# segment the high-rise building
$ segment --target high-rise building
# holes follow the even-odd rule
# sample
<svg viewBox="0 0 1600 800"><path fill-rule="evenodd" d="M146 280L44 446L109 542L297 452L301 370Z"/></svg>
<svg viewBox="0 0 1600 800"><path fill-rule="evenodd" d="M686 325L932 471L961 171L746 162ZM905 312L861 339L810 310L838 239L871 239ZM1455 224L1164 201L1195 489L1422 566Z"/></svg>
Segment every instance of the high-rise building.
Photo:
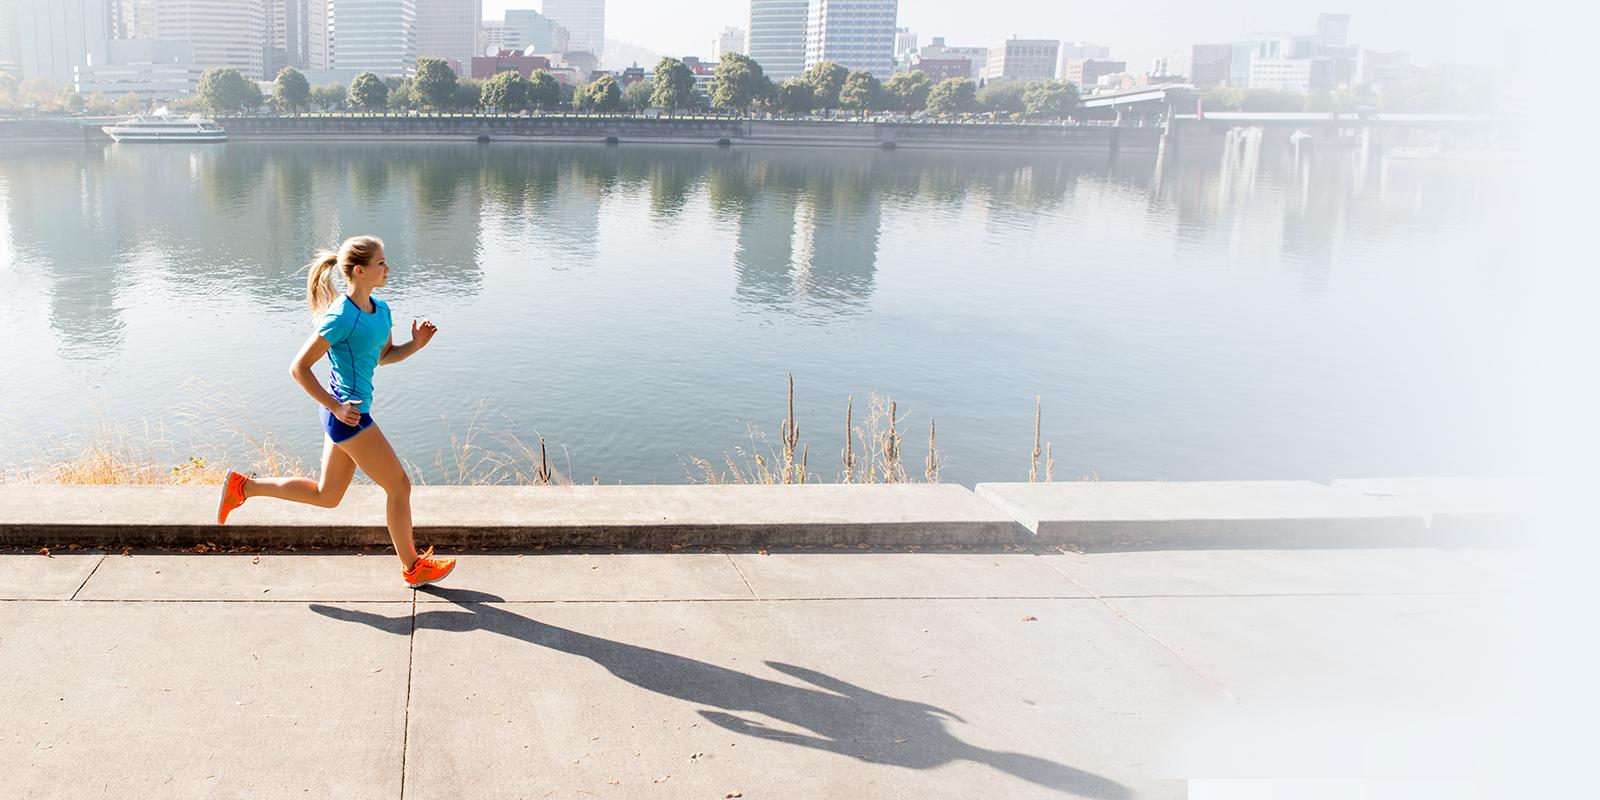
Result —
<svg viewBox="0 0 1600 800"><path fill-rule="evenodd" d="M916 32L907 27L897 27L895 31L894 54L897 61L918 51L919 45L919 38Z"/></svg>
<svg viewBox="0 0 1600 800"><path fill-rule="evenodd" d="M329 68L328 45L328 0L306 0L305 15L306 37L306 59L308 69L325 70Z"/></svg>
<svg viewBox="0 0 1600 800"><path fill-rule="evenodd" d="M605 35L605 0L543 0L544 15L568 31L570 38L568 50L592 53L598 61L603 55Z"/></svg>
<svg viewBox="0 0 1600 800"><path fill-rule="evenodd" d="M328 0L328 69L370 71L382 76L408 76L414 74L417 60L416 13L414 0Z"/></svg>
<svg viewBox="0 0 1600 800"><path fill-rule="evenodd" d="M571 35L568 30L550 17L533 10L507 10L504 17L503 48L508 49L527 50L531 48L534 54L556 54L575 49L571 44Z"/></svg>
<svg viewBox="0 0 1600 800"><path fill-rule="evenodd" d="M17 6L7 0L0 0L0 74L10 74L16 77L20 77L20 67L17 53L21 47L17 36L19 26Z"/></svg>
<svg viewBox="0 0 1600 800"><path fill-rule="evenodd" d="M154 37L155 9L158 0L113 0L111 27L111 37L115 39L148 39ZM0 0L2 6L6 0Z"/></svg>
<svg viewBox="0 0 1600 800"><path fill-rule="evenodd" d="M893 73L894 65L898 0L811 0L809 5L805 63L807 67L823 62L834 62L852 71L867 71L883 80Z"/></svg>
<svg viewBox="0 0 1600 800"><path fill-rule="evenodd" d="M1348 43L1348 31L1351 18L1351 14L1331 13L1323 13L1318 16L1316 27L1316 40L1319 45L1344 45Z"/></svg>
<svg viewBox="0 0 1600 800"><path fill-rule="evenodd" d="M480 24L477 54L474 58L495 54L505 48L505 24L503 20L485 20Z"/></svg>
<svg viewBox="0 0 1600 800"><path fill-rule="evenodd" d="M745 52L762 67L765 75L775 81L780 81L800 75L806 66L807 22L810 0L751 0L749 25Z"/></svg>
<svg viewBox="0 0 1600 800"><path fill-rule="evenodd" d="M1014 37L989 48L983 76L986 80L1050 80L1056 77L1061 42L1057 40L1029 39L1019 39Z"/></svg>
<svg viewBox="0 0 1600 800"><path fill-rule="evenodd" d="M478 35L483 13L482 0L415 0L416 12L417 52L419 57L438 57L453 59L462 64L464 73L470 66L471 60L477 53Z"/></svg>
<svg viewBox="0 0 1600 800"><path fill-rule="evenodd" d="M1190 83L1198 88L1211 88L1223 86L1228 82L1233 48L1227 44L1195 44L1191 50L1189 72Z"/></svg>
<svg viewBox="0 0 1600 800"><path fill-rule="evenodd" d="M272 78L285 66L301 70L309 69L308 40L310 29L308 17L309 0L266 0L265 17L267 28L265 35L264 76Z"/></svg>
<svg viewBox="0 0 1600 800"><path fill-rule="evenodd" d="M192 46L194 63L201 68L237 68L245 77L255 80L264 79L267 41L266 0L159 0L153 4L153 24L147 31L139 21L141 37L188 43Z"/></svg>
<svg viewBox="0 0 1600 800"><path fill-rule="evenodd" d="M9 43L6 47L8 59L15 64L23 79L44 79L57 86L66 87L72 84L75 67L104 63L107 43L112 31L112 15L109 0L6 0L10 6L5 26Z"/></svg>
<svg viewBox="0 0 1600 800"><path fill-rule="evenodd" d="M734 26L729 26L724 28L717 38L713 40L711 53L712 59L719 59L723 55L729 53L744 53L746 34L745 29Z"/></svg>

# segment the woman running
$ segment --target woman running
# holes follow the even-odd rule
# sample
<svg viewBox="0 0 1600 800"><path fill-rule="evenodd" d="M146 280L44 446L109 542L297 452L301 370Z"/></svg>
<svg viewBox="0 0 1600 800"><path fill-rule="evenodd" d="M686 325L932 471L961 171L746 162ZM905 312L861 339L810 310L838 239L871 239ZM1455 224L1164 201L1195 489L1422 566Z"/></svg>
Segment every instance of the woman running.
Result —
<svg viewBox="0 0 1600 800"><path fill-rule="evenodd" d="M251 478L229 471L219 506L218 524L224 524L230 512L251 497L267 496L328 508L340 503L357 467L383 488L387 495L386 522L394 546L402 562L404 581L415 588L441 580L453 570L454 558L433 556L432 548L418 555L413 540L409 477L383 434L372 418L374 368L404 360L428 345L438 329L429 320L413 321L411 342L397 346L392 342L390 309L371 292L386 285L389 272L381 239L359 235L345 240L337 252L319 251L308 266L307 299L314 314L320 314L317 329L301 347L290 367L291 376L321 407L321 419L325 434L320 482L305 478ZM326 354L332 365L327 391L318 384L311 367ZM347 293L337 294L331 274L336 266L345 281Z"/></svg>

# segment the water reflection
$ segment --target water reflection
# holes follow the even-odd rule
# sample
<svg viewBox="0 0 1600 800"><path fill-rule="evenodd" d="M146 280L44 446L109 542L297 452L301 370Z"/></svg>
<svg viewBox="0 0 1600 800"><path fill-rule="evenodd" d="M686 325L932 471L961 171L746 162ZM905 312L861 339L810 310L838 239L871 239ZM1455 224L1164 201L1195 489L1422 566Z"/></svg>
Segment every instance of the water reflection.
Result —
<svg viewBox="0 0 1600 800"><path fill-rule="evenodd" d="M3 177L10 200L8 214L13 265L38 270L49 282L49 323L63 357L74 359L95 359L113 352L122 340L125 328L117 294L129 278L119 216L139 212L105 200L107 194L121 190L114 181L108 182L103 162L97 158L84 158L73 150L60 157L8 163Z"/></svg>
<svg viewBox="0 0 1600 800"><path fill-rule="evenodd" d="M641 452L627 436L652 436L652 452L707 455L742 436L769 379L807 359L838 394L920 386L916 407L943 415L990 406L996 391L1082 400L1065 424L1088 460L1061 472L1117 474L1106 453L1136 461L1135 477L1210 474L1220 446L1247 449L1259 437L1268 355L1364 337L1404 340L1415 318L1383 316L1428 301L1414 275L1438 252L1469 276L1515 260L1476 224L1507 184L1501 173L1360 156L1334 147L1297 162L1283 145L1245 133L1157 169L1153 158L1079 159L1045 154L522 144L231 143L221 147L7 147L0 155L0 186L6 197L0 267L38 280L18 281L47 341L25 343L41 370L158 399L240 337L299 334L300 307L304 265L311 251L358 232L382 235L400 275L392 291L409 309L462 314L455 362L395 375L445 376L461 397L498 399L497 410L536 425L556 416L567 442L603 442L610 453ZM999 443L1032 424L995 414L951 430L952 479L1005 477L1014 460ZM635 429L618 427L631 417L614 401L618 358L630 362L630 381L686 393L672 408L714 408L739 422L731 435L709 434L695 411ZM1352 361L1319 398L1285 390L1277 396L1279 442L1362 401L1356 373L1370 365ZM624 480L682 480L681 464L629 462L580 467ZM1312 461L1322 448L1351 463L1352 432L1295 444ZM484 352L494 341L534 330L552 346ZM1309 387L1330 376L1304 358L1302 374L1283 374ZM297 430L293 409L260 420L266 429ZM532 381L547 389L548 408L523 409ZM204 317L214 336L188 339L186 320ZM879 376L880 385L851 385L833 369ZM751 326L786 325L781 342L752 334ZM1465 281L1451 301L1464 309L1479 301ZM945 368L978 371L969 383L938 378ZM1331 300L1351 272L1369 285ZM843 348L845 340L893 343L879 351ZM115 373L113 355L128 355L129 373ZM172 365L134 363L159 351ZM1254 454L1275 469L1285 458Z"/></svg>

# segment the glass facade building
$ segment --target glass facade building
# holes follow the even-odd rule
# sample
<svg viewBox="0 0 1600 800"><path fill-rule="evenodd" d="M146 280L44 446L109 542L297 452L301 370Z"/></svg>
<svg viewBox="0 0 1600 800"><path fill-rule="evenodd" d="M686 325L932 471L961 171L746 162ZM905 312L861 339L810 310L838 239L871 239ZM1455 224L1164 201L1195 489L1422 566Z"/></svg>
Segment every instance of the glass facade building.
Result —
<svg viewBox="0 0 1600 800"><path fill-rule="evenodd" d="M805 62L807 67L825 61L837 63L852 71L860 70L867 71L882 80L890 77L894 68L898 0L810 0Z"/></svg>
<svg viewBox="0 0 1600 800"><path fill-rule="evenodd" d="M544 15L565 29L569 35L568 51L593 53L599 60L603 55L605 32L605 0L543 0Z"/></svg>
<svg viewBox="0 0 1600 800"><path fill-rule="evenodd" d="M409 76L414 74L417 60L416 3L412 0L327 0L329 69L369 71L381 76Z"/></svg>
<svg viewBox="0 0 1600 800"><path fill-rule="evenodd" d="M779 82L800 75L805 69L809 0L751 0L745 52L762 67L766 77Z"/></svg>
<svg viewBox="0 0 1600 800"><path fill-rule="evenodd" d="M463 78L469 73L471 58L477 55L479 28L483 15L482 0L415 0L416 8L417 53L419 57L437 57L453 59L461 66Z"/></svg>

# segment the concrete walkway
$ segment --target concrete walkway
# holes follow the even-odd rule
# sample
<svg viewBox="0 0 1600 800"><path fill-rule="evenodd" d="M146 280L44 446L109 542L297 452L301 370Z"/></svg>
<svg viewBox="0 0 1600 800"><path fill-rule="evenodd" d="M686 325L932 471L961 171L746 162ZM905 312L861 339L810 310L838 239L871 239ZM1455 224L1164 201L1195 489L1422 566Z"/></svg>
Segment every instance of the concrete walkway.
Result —
<svg viewBox="0 0 1600 800"><path fill-rule="evenodd" d="M670 554L465 554L448 587L414 594L399 584L393 555L0 555L0 743L7 798L551 798L1129 797L1326 796L1310 790L1353 779L1406 788L1401 797L1470 797L1514 710L1530 554L1512 550L1387 549L1049 553L815 551Z"/></svg>

